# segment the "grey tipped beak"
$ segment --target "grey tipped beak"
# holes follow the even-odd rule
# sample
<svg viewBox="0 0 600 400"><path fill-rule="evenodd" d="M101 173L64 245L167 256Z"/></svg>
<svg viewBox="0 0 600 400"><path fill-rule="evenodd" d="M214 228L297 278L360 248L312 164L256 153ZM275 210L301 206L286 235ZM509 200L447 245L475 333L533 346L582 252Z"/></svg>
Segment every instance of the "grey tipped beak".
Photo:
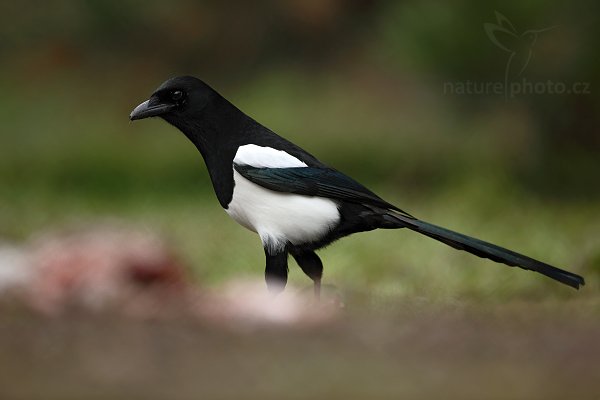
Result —
<svg viewBox="0 0 600 400"><path fill-rule="evenodd" d="M159 116L168 112L175 108L175 104L160 104L162 103L154 104L150 104L151 100L146 100L135 108L131 113L129 117L131 121L142 119L150 117Z"/></svg>

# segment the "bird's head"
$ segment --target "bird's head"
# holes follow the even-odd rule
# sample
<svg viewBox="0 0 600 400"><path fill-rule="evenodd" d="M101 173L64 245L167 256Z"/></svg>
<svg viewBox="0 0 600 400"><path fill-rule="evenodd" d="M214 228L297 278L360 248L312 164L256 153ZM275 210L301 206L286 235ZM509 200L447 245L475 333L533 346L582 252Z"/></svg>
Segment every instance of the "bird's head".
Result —
<svg viewBox="0 0 600 400"><path fill-rule="evenodd" d="M210 87L200 80L194 77L188 76L182 76L169 79L159 86L150 97L150 98L137 106L131 113L129 117L131 121L151 117L160 117L172 123L179 119L183 119L187 116L200 111L206 106L214 92Z"/></svg>

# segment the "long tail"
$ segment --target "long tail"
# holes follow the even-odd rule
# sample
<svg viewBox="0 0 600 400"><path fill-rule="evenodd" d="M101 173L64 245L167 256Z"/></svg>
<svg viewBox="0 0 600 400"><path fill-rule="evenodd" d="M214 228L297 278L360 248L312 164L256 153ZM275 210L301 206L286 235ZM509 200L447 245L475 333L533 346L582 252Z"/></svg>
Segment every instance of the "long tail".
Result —
<svg viewBox="0 0 600 400"><path fill-rule="evenodd" d="M577 289L585 284L584 278L578 275L558 268L515 252L487 242L437 226L417 219L408 217L400 214L390 212L384 216L386 223L397 228L400 227L405 227L444 243L454 248L465 251L483 258L487 258L499 263L503 263L512 267L516 267L537 272Z"/></svg>

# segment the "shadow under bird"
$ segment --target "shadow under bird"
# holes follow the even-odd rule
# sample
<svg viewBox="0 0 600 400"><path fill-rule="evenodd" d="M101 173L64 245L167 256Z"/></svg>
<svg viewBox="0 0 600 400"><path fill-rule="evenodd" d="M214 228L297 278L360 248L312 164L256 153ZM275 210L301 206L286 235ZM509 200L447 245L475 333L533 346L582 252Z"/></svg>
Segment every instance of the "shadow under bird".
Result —
<svg viewBox="0 0 600 400"><path fill-rule="evenodd" d="M288 255L292 256L301 268L314 282L315 295L319 296L323 265L315 251L341 238L354 233L382 229L407 228L453 247L496 262L537 272L575 288L584 285L584 279L580 276L493 244L446 229L418 219L383 199L353 179L323 163L303 149L278 135L245 114L202 81L193 77L185 76L166 80L150 97L131 112L130 120L160 117L180 130L197 148L204 159L218 200L227 213L237 222L260 236L266 257L265 277L269 291L277 293L285 287L288 274Z"/></svg>

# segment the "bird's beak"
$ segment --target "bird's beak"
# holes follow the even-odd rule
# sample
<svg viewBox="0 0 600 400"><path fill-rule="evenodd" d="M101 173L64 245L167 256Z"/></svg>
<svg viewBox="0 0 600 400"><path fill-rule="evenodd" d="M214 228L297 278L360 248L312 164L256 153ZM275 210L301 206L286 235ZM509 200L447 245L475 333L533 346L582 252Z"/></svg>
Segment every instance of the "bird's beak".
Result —
<svg viewBox="0 0 600 400"><path fill-rule="evenodd" d="M175 108L176 106L175 104L167 103L163 103L155 97L153 97L134 108L129 117L131 121L136 120L152 117L159 116L168 112Z"/></svg>

